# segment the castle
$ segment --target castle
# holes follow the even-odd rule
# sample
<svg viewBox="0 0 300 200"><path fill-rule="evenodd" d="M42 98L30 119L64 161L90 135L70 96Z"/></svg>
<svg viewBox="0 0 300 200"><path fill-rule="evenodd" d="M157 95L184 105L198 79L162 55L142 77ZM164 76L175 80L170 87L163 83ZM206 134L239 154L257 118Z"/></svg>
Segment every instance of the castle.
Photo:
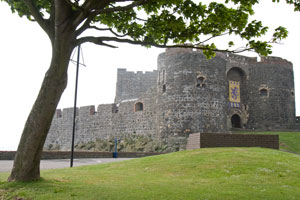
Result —
<svg viewBox="0 0 300 200"><path fill-rule="evenodd" d="M99 141L98 150L111 150L112 146L111 138L118 138L120 142L120 150L130 151L130 143L139 142L132 150L137 151L174 151L185 148L186 138L192 133L202 132L211 133L221 133L228 132L233 128L257 130L292 129L296 127L293 67L291 62L278 57L263 57L259 62L257 59L233 54L218 52L213 59L207 60L201 51L189 48L183 49L168 49L158 56L158 69L151 72L130 72L125 69L118 69L115 102L111 104L100 104L96 110L94 105L78 108L76 120L76 136L75 143L77 148L88 147L87 149L96 149L95 141ZM49 149L65 150L70 149L70 140L72 132L73 107L56 111L44 148ZM87 144L92 144L89 148Z"/></svg>

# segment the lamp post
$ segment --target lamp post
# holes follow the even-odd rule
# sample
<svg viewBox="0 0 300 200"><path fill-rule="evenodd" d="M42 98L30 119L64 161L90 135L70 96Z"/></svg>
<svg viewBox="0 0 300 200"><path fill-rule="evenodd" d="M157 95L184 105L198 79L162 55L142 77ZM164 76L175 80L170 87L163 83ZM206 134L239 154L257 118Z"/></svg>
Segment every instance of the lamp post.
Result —
<svg viewBox="0 0 300 200"><path fill-rule="evenodd" d="M75 133L76 117L76 112L77 100L77 96L78 80L78 76L80 61L80 45L78 45L77 57L76 74L75 87L74 104L73 122L72 139L71 150L71 154L70 167L73 167L74 148Z"/></svg>

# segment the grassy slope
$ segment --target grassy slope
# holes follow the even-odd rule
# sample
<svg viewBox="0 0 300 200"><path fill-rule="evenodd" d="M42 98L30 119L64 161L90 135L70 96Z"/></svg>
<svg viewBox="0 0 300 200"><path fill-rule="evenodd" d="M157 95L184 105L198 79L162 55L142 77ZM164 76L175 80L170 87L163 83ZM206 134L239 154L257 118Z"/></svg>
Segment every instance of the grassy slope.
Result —
<svg viewBox="0 0 300 200"><path fill-rule="evenodd" d="M81 167L69 169L50 170L42 172L43 180L38 182L28 183L5 183L8 174L0 173L0 198L9 199L15 196L36 199L137 199L217 199L225 200L239 199L268 199L272 200L283 199L300 199L300 156L298 155L269 149L253 148L208 148L149 157L122 162Z"/></svg>
<svg viewBox="0 0 300 200"><path fill-rule="evenodd" d="M300 154L300 132L275 132L277 131L271 132L248 132L242 131L244 132L239 131L235 133L253 134L277 134L279 135L280 145L280 150L291 152L295 153Z"/></svg>

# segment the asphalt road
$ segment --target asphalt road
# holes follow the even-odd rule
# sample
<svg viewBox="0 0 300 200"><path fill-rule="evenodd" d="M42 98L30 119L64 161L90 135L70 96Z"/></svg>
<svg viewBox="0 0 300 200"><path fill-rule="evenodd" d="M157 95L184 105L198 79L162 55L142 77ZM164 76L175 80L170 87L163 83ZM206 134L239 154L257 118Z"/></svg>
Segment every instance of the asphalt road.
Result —
<svg viewBox="0 0 300 200"><path fill-rule="evenodd" d="M105 163L111 162L115 162L132 159L133 158L93 158L89 159L74 159L73 162L73 166L76 167L76 166L91 165ZM40 168L43 169L50 169L65 168L70 167L70 159L55 159L51 160L41 160ZM0 172L7 172L11 171L13 164L13 160L0 160Z"/></svg>

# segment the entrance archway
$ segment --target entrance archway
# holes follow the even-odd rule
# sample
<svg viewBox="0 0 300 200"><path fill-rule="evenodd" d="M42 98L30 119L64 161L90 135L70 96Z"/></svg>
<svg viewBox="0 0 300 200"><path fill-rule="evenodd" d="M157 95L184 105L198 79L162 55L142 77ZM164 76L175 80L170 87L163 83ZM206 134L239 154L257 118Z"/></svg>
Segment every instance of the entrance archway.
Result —
<svg viewBox="0 0 300 200"><path fill-rule="evenodd" d="M235 114L233 116L232 114L231 120L232 128L241 128L241 119L239 115Z"/></svg>

